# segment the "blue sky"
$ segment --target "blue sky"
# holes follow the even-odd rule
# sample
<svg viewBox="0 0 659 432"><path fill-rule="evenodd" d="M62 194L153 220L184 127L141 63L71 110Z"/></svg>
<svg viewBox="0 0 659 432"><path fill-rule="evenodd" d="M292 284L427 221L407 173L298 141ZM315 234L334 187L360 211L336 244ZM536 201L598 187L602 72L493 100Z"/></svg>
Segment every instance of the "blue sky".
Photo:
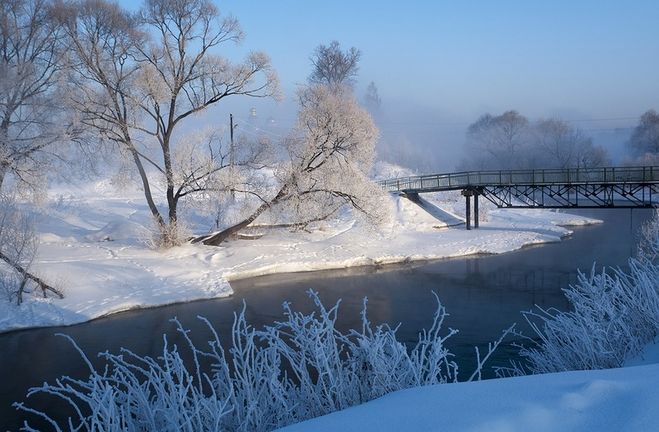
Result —
<svg viewBox="0 0 659 432"><path fill-rule="evenodd" d="M372 80L377 84L384 99L406 100L467 115L490 109L495 111L516 108L531 115L547 115L556 110L574 111L596 117L612 117L637 115L659 101L659 1L407 1L325 1L261 0L243 1L235 0L218 3L221 9L238 17L247 35L243 46L267 51L272 57L286 90L290 90L295 83L304 81L309 72L309 56L316 45L336 39L345 47L354 46L363 52L359 79L362 87Z"/></svg>
<svg viewBox="0 0 659 432"><path fill-rule="evenodd" d="M247 37L240 48L226 52L239 57L248 50L262 50L269 54L279 74L285 95L293 96L297 85L304 83L310 71L309 56L318 44L338 40L343 47L355 46L362 51L357 91L360 95L371 80L379 89L385 109L408 111L408 117L419 118L427 114L428 120L447 125L469 123L485 112L497 113L514 108L530 118L557 116L580 123L581 127L588 129L633 125L637 117L649 108L659 109L659 1L573 1L557 0L540 2L536 1L359 1L229 0L216 3L221 11L237 16ZM123 5L135 4L124 0Z"/></svg>

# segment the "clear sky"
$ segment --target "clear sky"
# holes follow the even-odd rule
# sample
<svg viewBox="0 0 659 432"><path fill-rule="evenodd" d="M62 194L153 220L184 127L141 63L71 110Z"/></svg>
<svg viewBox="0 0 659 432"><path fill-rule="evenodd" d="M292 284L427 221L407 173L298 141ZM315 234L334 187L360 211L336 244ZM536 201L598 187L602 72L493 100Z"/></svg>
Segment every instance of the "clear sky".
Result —
<svg viewBox="0 0 659 432"><path fill-rule="evenodd" d="M384 99L408 100L465 114L483 111L516 108L530 115L544 115L554 110L573 110L594 116L635 116L659 102L659 1L628 0L624 1L532 1L366 1L235 0L217 3L221 9L238 17L247 35L244 47L264 50L271 55L287 91L296 83L304 81L309 72L309 56L316 45L336 39L345 47L354 46L363 52L359 77L362 88L372 80L377 84Z"/></svg>
<svg viewBox="0 0 659 432"><path fill-rule="evenodd" d="M448 125L469 123L485 112L496 114L514 108L530 118L557 116L574 121L590 120L578 125L586 129L634 125L637 117L649 108L659 109L659 0L598 1L594 0L511 1L505 0L481 1L379 1L217 0L220 11L237 16L247 37L238 51L263 50L270 55L279 74L285 96L294 95L296 85L305 82L310 70L309 57L318 44L338 40L344 48L354 46L362 51L357 91L361 95L371 80L377 85L385 108L419 113L410 116ZM135 3L123 0L124 6Z"/></svg>

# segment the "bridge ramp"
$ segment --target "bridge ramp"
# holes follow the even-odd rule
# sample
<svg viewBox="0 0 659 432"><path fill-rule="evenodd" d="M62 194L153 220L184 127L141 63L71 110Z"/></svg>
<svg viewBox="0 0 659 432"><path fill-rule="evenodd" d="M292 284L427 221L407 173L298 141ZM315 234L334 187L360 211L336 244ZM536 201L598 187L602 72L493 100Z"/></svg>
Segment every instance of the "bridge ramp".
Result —
<svg viewBox="0 0 659 432"><path fill-rule="evenodd" d="M453 226L461 225L465 223L464 219L454 214L443 209L417 194L400 194L398 199L400 208L405 212L407 217L412 219L411 223L417 223L421 225L430 225L434 228L443 228Z"/></svg>

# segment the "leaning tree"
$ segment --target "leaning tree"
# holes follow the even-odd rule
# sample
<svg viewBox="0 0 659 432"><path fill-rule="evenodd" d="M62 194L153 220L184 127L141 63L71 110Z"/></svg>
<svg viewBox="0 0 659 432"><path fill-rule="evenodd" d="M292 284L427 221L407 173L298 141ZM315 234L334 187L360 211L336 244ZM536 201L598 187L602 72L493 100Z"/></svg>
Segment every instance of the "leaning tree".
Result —
<svg viewBox="0 0 659 432"><path fill-rule="evenodd" d="M370 218L380 219L382 190L367 177L373 163L378 132L369 114L358 103L350 89L320 85L311 85L298 91L299 113L295 129L285 141L285 147L288 159L280 169L277 176L278 186L270 196L262 196L260 205L246 218L218 233L197 239L208 245L218 245L230 236L247 227L266 211L276 206L285 206L304 221L321 219L341 206L348 205Z"/></svg>

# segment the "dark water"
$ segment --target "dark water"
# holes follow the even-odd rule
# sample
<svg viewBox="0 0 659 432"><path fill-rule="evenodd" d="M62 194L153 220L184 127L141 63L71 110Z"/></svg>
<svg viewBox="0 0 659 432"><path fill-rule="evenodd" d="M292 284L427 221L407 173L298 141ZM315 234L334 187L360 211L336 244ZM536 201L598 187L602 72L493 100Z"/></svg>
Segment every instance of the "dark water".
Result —
<svg viewBox="0 0 659 432"><path fill-rule="evenodd" d="M363 298L368 296L368 314L372 323L401 324L398 338L413 344L419 331L430 326L436 304L431 292L436 292L450 315L443 326L459 329L460 333L450 340L449 347L457 356L463 378L468 377L474 364L473 347L497 339L503 329L516 322L525 330L520 311L531 309L534 305L566 309L567 305L561 289L576 281L578 269L589 272L594 261L600 266L623 266L635 249L638 227L652 215L650 210L583 210L579 213L605 220L603 225L574 228L575 234L563 242L532 247L503 255L470 257L420 264L269 276L233 282L235 294L232 298L197 302L123 313L77 326L21 331L0 335L0 430L17 430L25 416L11 408L11 402L25 400L27 389L63 375L87 377L84 364L70 344L54 333L65 333L73 337L84 351L94 360L97 352L107 350L116 353L122 346L142 355L157 356L162 350L163 334L167 332L170 343L180 342L169 319L175 316L192 332L192 338L202 344L209 337L208 332L196 317L200 315L209 318L222 337L230 332L234 312L239 310L245 300L248 321L258 326L282 318L282 301L289 300L296 310L311 311L313 306L305 291L311 288L318 291L326 306L342 299L338 324L341 329L361 328L360 313ZM42 409L60 410L51 400L32 397L27 400L30 406L39 405ZM502 349L493 364L505 364L513 353L512 349Z"/></svg>

